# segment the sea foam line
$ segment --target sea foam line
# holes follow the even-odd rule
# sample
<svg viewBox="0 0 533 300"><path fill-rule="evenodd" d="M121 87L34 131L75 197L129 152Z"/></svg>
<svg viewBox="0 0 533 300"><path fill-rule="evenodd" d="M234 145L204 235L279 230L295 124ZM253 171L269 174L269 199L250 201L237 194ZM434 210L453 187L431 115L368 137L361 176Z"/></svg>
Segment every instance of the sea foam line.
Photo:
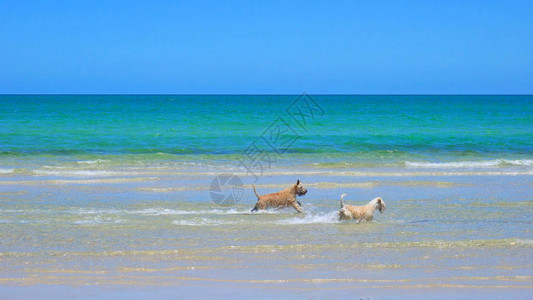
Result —
<svg viewBox="0 0 533 300"><path fill-rule="evenodd" d="M216 220L205 218L199 218L201 219L187 220L176 220L172 222L174 225L185 226L210 226L227 225L240 224L236 221L232 221Z"/></svg>
<svg viewBox="0 0 533 300"><path fill-rule="evenodd" d="M36 175L42 175L65 176L123 176L132 175L132 172L121 172L106 170L35 170L32 172Z"/></svg>
<svg viewBox="0 0 533 300"><path fill-rule="evenodd" d="M3 174L10 174L14 172L14 169L6 169L0 168L0 175Z"/></svg>
<svg viewBox="0 0 533 300"><path fill-rule="evenodd" d="M125 209L121 210L117 209L90 209L68 210L67 212L72 214L79 215L141 215L152 216L175 215L235 215L252 214L248 208L244 210L238 210L233 208L228 210L217 209L197 210L183 210L167 208L160 207L162 208L155 208L137 209L131 210Z"/></svg>
<svg viewBox="0 0 533 300"><path fill-rule="evenodd" d="M108 162L108 160L98 159L94 160L92 160L80 161L76 162L79 164L86 164L91 165L101 163Z"/></svg>
<svg viewBox="0 0 533 300"><path fill-rule="evenodd" d="M484 168L502 166L508 165L517 166L533 166L533 160L524 159L522 160L494 159L496 160L482 161L477 161L439 162L416 162L406 161L405 163L406 167L419 168Z"/></svg>

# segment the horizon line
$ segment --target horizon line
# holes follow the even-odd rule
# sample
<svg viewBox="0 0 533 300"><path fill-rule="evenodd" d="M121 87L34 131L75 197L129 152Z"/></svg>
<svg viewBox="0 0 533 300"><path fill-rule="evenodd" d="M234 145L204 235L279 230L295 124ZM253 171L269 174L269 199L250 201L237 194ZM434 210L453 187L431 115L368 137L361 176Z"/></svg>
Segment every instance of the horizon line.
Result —
<svg viewBox="0 0 533 300"><path fill-rule="evenodd" d="M304 91L300 93L204 93L126 93L0 93L0 96L79 96L297 96L305 94L319 96L533 96L533 93L492 93L494 94L486 93L397 93L399 94L391 93L308 93Z"/></svg>

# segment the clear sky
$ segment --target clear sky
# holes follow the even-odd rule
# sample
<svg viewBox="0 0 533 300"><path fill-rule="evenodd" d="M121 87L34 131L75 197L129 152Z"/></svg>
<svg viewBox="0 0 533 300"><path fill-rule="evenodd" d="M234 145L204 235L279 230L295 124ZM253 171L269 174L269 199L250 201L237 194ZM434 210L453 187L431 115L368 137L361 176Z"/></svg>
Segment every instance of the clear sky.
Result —
<svg viewBox="0 0 533 300"><path fill-rule="evenodd" d="M491 93L533 94L533 1L252 1L8 1L0 0L0 93L159 93L186 94L283 93L296 94L306 91L310 94L389 94Z"/></svg>

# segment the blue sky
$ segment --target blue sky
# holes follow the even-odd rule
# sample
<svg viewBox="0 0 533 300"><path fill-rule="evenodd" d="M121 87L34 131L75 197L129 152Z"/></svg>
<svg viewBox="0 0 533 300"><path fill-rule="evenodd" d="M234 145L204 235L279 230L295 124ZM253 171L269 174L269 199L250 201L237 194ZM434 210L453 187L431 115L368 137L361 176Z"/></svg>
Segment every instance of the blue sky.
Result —
<svg viewBox="0 0 533 300"><path fill-rule="evenodd" d="M533 5L531 1L251 1L0 1L0 93L153 93L190 94L281 93L296 94L306 91L311 94L443 94L481 93L486 94L533 94Z"/></svg>

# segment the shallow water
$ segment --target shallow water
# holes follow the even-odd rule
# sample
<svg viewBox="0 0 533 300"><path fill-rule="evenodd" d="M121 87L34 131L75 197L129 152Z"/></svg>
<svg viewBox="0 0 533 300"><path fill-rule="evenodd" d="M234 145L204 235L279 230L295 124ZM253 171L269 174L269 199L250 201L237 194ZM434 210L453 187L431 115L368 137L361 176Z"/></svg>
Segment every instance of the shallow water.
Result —
<svg viewBox="0 0 533 300"><path fill-rule="evenodd" d="M379 137L370 138L354 148L347 143L328 151L312 151L325 136L343 140L358 137L358 132L340 131L326 119L313 119L320 124L316 137L306 133L294 144L299 150L276 156L276 160L256 178L237 163L243 156L239 139L251 140L255 129L269 126L268 122L244 128L248 135L227 134L217 148L196 147L194 135L184 136L187 154L159 152L167 148L149 148L158 141L149 138L113 144L104 141L110 137L98 137L96 124L110 126L124 138L123 121L138 129L151 117L171 118L158 108L138 121L123 116L122 107L106 101L95 106L121 121L116 126L107 118L88 116L62 136L58 126L70 117L61 115L58 120L43 118L52 128L39 130L31 121L15 114L1 120L10 127L2 127L0 169L0 295L8 298L47 297L145 298L151 295L164 297L185 296L260 296L392 298L418 297L457 298L481 297L485 298L526 297L533 289L533 197L533 172L531 119L522 112L532 110L528 99L501 104L503 111L515 110L514 121L505 123L508 116L495 114L496 122L476 126L455 143L442 135L447 126L431 130L419 124L411 130L427 135L431 145L418 144L385 126L367 122L366 127L389 134L394 141L387 144L391 149L378 149ZM277 209L256 213L250 213L256 199L250 184L255 184L260 194L278 191L301 179L309 194L300 198L305 212L299 215L292 209ZM377 196L384 198L387 209L368 223L338 221L337 214L341 193L348 193L344 202L360 206ZM226 186L220 191L213 190L213 180L223 174L236 175L243 184ZM45 103L43 109L16 106L16 100L10 106L51 117L54 110ZM474 107L477 100L463 103L461 112L475 115L479 124L487 115L478 116ZM213 201L213 194L236 195L237 202L220 205ZM432 117L422 112L419 122L430 122ZM367 108L384 99L366 99ZM496 101L483 110L496 113ZM204 111L211 102L197 104L197 110ZM399 110L397 104L390 104L381 110ZM190 132L186 121L177 131ZM83 140L97 138L98 143L86 145ZM222 116L209 121L222 126ZM475 152L468 147L473 143L481 147ZM72 138L68 147L59 143ZM466 124L451 129L458 133ZM134 104L147 108L138 98ZM405 126L412 121L404 116ZM445 104L444 109L458 110Z"/></svg>
<svg viewBox="0 0 533 300"><path fill-rule="evenodd" d="M306 296L313 289L331 290L352 289L373 296L393 297L376 289L444 289L440 295L459 289L508 290L519 295L532 288L533 235L532 228L533 202L531 198L532 175L500 175L511 170L502 170L490 175L472 175L470 170L432 174L430 170L381 170L367 175L347 173L343 170L305 168L310 172L300 177L310 193L300 198L306 213L298 214L290 208L250 213L256 199L250 185L244 185L243 197L236 205L225 207L211 202L208 188L214 173L195 166L172 172L158 165L158 169L136 172L124 166L97 175L89 169L78 169L77 173L51 174L9 174L2 177L0 220L2 246L0 264L2 285L88 285L147 286L162 294L165 286L208 286L213 288L236 287L245 295L252 295L258 289L290 290L294 296ZM382 196L387 206L385 213L377 213L372 223L358 223L338 220L339 196L343 192L349 193L344 202L362 205L375 196ZM266 174L256 186L260 193L274 192L284 187L294 175L280 175L290 169L276 168L273 175ZM245 182L254 179L241 174Z"/></svg>

